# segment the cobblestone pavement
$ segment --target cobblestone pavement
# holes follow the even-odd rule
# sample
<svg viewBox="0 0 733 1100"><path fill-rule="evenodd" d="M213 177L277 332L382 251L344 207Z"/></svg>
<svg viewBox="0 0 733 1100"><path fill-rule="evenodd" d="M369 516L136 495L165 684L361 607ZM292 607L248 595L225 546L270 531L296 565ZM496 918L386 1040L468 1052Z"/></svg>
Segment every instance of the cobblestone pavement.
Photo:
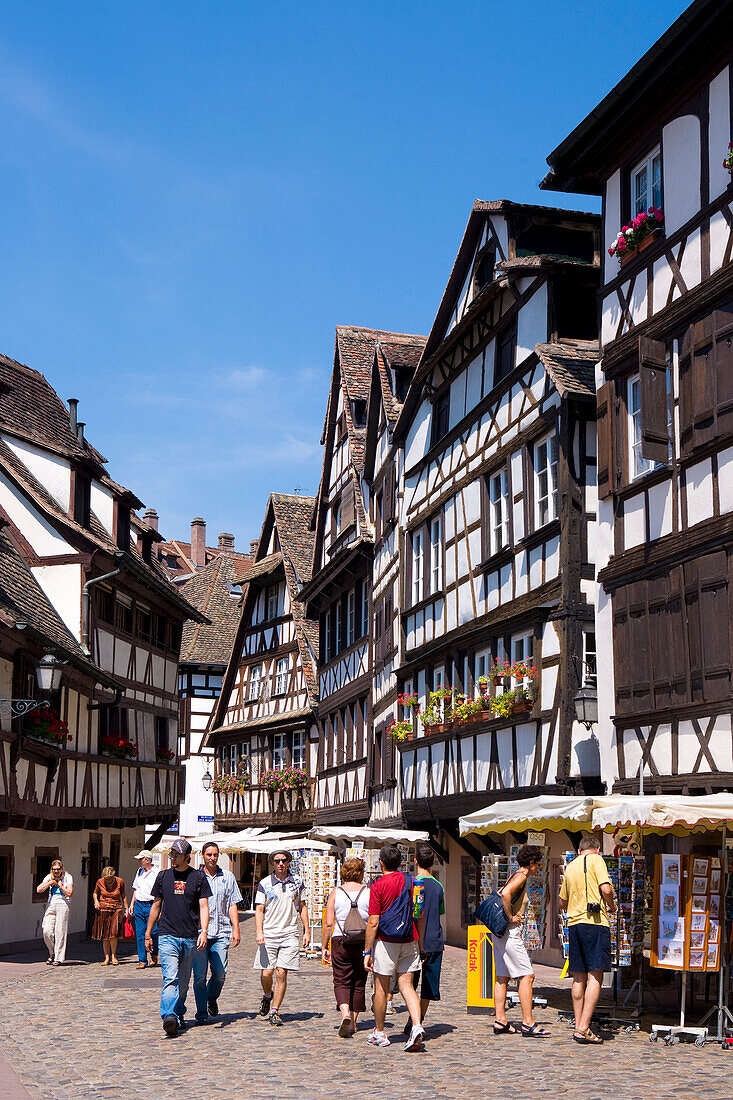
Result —
<svg viewBox="0 0 733 1100"><path fill-rule="evenodd" d="M361 1100L379 1095L394 1098L490 1096L515 1100L562 1096L572 1100L664 1100L680 1096L726 1100L733 1095L733 1056L712 1043L706 1047L650 1045L647 1033L619 1034L596 1049L572 1043L572 1030L557 1020L557 1006L569 1006L569 984L537 985L550 1002L536 1016L553 1034L549 1040L528 1040L518 1036L492 1036L490 1017L465 1013L465 953L449 950L445 959L443 1000L430 1008L424 1051L411 1056L402 1052L403 1004L387 1021L392 1049L373 1049L365 1045L370 1026L366 1016L355 1039L339 1041L330 972L316 961L305 961L299 974L292 977L283 1010L285 1025L277 1030L256 1014L260 997L258 977L253 970L254 922L244 921L242 946L231 952L229 976L220 1001L221 1016L214 1026L189 1028L175 1041L163 1036L159 1016L160 969L136 971L134 955L113 970L85 961L61 968L0 963L0 1049L32 1097L47 1100L166 1100L183 1096L251 1100L335 1096ZM97 947L84 945L75 954L89 960ZM188 1018L192 1019L193 995L189 991Z"/></svg>

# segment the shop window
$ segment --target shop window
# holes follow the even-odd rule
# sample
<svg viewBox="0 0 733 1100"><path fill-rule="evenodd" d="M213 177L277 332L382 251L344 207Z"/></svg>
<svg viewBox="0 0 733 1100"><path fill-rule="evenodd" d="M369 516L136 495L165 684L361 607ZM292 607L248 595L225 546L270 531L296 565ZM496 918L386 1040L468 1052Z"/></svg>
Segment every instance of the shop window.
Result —
<svg viewBox="0 0 733 1100"><path fill-rule="evenodd" d="M646 211L652 206L662 209L662 164L660 147L658 146L631 171L631 209L633 218L642 211Z"/></svg>
<svg viewBox="0 0 733 1100"><path fill-rule="evenodd" d="M11 904L12 902L14 886L14 850L13 846L4 845L0 847L0 905Z"/></svg>

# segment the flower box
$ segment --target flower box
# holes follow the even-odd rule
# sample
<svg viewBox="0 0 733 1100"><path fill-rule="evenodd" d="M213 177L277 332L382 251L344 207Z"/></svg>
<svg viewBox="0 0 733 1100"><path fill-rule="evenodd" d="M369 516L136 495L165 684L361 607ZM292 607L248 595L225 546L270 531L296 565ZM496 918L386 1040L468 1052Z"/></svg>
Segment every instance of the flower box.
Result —
<svg viewBox="0 0 733 1100"><path fill-rule="evenodd" d="M639 256L645 250L655 243L662 235L662 229L656 229L655 231L643 239L639 245L634 249L626 252L620 259L620 265L622 269Z"/></svg>
<svg viewBox="0 0 733 1100"><path fill-rule="evenodd" d="M609 256L616 256L622 266L645 247L649 247L648 242L655 239L656 235L661 231L664 221L663 211L651 205L647 211L642 211L627 225L623 226L616 239L608 248Z"/></svg>
<svg viewBox="0 0 733 1100"><path fill-rule="evenodd" d="M531 699L521 699L514 702L512 706L512 714L523 714L528 713L531 711L533 704Z"/></svg>
<svg viewBox="0 0 733 1100"><path fill-rule="evenodd" d="M106 736L101 738L100 749L100 754L107 755L122 759L135 759L138 755L138 744L132 742L127 738L119 738L111 736Z"/></svg>

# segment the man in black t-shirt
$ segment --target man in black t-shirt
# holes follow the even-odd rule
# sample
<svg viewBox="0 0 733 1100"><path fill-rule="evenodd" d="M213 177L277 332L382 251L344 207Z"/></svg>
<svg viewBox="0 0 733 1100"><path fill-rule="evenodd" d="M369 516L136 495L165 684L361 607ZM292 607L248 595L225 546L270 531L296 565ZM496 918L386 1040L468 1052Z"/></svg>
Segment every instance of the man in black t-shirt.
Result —
<svg viewBox="0 0 733 1100"><path fill-rule="evenodd" d="M170 852L171 868L159 873L152 888L153 900L148 920L145 940L147 949L152 951L152 931L157 921L159 928L159 955L163 977L160 1011L164 1030L169 1037L175 1037L184 1026L185 1002L191 974L195 949L206 948L209 917L208 898L212 893L204 872L190 867L191 845L182 837L173 842Z"/></svg>

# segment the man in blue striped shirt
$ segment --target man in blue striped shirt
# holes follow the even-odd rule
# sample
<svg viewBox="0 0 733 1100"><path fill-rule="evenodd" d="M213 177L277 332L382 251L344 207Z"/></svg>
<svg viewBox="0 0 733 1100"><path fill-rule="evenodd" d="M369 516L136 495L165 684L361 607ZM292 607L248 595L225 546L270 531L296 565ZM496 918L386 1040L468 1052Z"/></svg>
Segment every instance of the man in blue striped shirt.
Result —
<svg viewBox="0 0 733 1100"><path fill-rule="evenodd" d="M193 961L194 993L196 1004L196 1023L206 1024L219 1015L218 999L226 977L229 946L236 947L240 942L239 916L237 906L242 897L234 875L218 867L219 849L215 842L208 842L202 850L203 866L212 895L209 901L210 918L207 933L207 946L195 952ZM210 966L211 974L207 986L207 973Z"/></svg>

